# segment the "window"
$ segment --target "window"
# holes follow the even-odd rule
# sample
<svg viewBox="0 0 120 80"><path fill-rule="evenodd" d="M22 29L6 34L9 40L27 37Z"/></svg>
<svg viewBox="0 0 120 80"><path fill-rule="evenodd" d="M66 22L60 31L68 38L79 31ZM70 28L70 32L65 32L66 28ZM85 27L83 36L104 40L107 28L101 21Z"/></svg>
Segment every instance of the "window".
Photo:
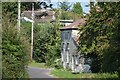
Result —
<svg viewBox="0 0 120 80"><path fill-rule="evenodd" d="M65 44L66 43L62 43L62 51L63 51Z"/></svg>
<svg viewBox="0 0 120 80"><path fill-rule="evenodd" d="M66 47L66 51L68 51L69 45L69 43L67 43Z"/></svg>
<svg viewBox="0 0 120 80"><path fill-rule="evenodd" d="M69 40L70 34L69 32L65 32L65 36L64 34L65 38L65 40Z"/></svg>

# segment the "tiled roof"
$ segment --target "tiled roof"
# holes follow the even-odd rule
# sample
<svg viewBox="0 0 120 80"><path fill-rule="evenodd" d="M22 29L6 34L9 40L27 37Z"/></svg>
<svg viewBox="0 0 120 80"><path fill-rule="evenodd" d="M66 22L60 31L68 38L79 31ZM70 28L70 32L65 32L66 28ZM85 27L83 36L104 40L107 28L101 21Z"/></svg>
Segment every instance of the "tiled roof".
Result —
<svg viewBox="0 0 120 80"><path fill-rule="evenodd" d="M34 11L35 16L34 20L36 21L34 22L47 22L52 20L54 13L53 11ZM28 17L29 19L33 19L32 18L31 14L32 16L32 11L23 11L23 16ZM45 15L46 12L47 15ZM43 16L42 17L42 15L43 15Z"/></svg>
<svg viewBox="0 0 120 80"><path fill-rule="evenodd" d="M21 2L37 2L39 0L21 0Z"/></svg>
<svg viewBox="0 0 120 80"><path fill-rule="evenodd" d="M78 29L78 27L86 24L86 20L88 20L86 18L82 18L74 22L67 26L60 28L61 30L66 29Z"/></svg>
<svg viewBox="0 0 120 80"><path fill-rule="evenodd" d="M60 30L72 30L70 29L75 30L76 30L76 31L72 31L72 37L74 41L75 41L77 45L79 44L79 40L80 36L79 31L78 32L77 30L79 26L82 26L86 24L86 22L87 18L82 18L74 22L67 26L60 28Z"/></svg>

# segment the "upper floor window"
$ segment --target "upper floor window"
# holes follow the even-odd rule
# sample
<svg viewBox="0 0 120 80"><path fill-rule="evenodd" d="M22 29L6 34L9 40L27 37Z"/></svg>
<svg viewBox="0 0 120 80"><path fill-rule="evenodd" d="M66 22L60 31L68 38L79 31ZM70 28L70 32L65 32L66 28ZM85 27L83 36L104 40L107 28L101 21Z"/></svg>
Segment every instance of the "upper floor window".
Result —
<svg viewBox="0 0 120 80"><path fill-rule="evenodd" d="M68 32L63 33L66 35L64 35L65 39L65 40L69 40L70 38L70 33Z"/></svg>

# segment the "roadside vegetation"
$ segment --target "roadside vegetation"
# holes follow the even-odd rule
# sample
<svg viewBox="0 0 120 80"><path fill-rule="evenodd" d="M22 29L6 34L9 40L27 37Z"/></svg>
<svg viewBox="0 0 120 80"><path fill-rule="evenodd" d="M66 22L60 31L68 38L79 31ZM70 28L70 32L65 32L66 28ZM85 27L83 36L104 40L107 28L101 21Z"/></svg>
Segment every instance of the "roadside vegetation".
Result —
<svg viewBox="0 0 120 80"><path fill-rule="evenodd" d="M33 61L29 63L29 66L41 68L50 68L50 67L45 65L45 63L40 63Z"/></svg>
<svg viewBox="0 0 120 80"><path fill-rule="evenodd" d="M91 69L93 73L113 73L117 72L117 73L119 77L120 69L119 71L120 63L120 34L119 36L120 28L120 2L114 3L116 2L111 3L99 2L96 4L95 4L91 2L90 5L90 15L87 16L88 19L86 24L83 28L82 26L80 30L82 33L81 32L80 42L80 47L79 51L81 51L81 54L84 54L88 56L92 60ZM114 8L118 7L117 8L117 9Z"/></svg>
<svg viewBox="0 0 120 80"><path fill-rule="evenodd" d="M64 69L55 69L51 71L51 74L57 78L63 78L62 80L72 80L72 77L73 79L77 79L78 78L78 79L86 79L87 78L87 80L92 80L92 79L95 79L95 80L103 80L104 77L104 80L105 80L105 78L108 78L108 79L106 79L106 80L109 80L109 79L118 79L118 77L117 74L110 74L110 73L80 73L78 74L76 73L76 74L73 74L71 71L65 70ZM66 78L67 78L67 79ZM69 78L69 79L68 79Z"/></svg>
<svg viewBox="0 0 120 80"><path fill-rule="evenodd" d="M44 23L35 23L34 26L34 33L33 58L33 62L29 63L30 52L31 32L31 23L27 22L21 21L21 30L19 34L16 28L17 24L17 6L18 6L16 2L6 3L7 2L3 3L2 4L2 56L2 77L5 78L28 78L28 75L26 70L28 65L31 66L43 68L50 68L48 67L56 68L50 73L56 77L63 78L91 78L89 79L96 78L120 78L120 2L112 2L114 3L106 2L97 2L96 4L92 2L88 5L90 8L90 14L83 15L84 13L81 6L79 2L78 2L74 4L72 9L70 9L72 5L68 2L64 2L59 4L59 8L53 10L55 11L56 23L52 23L48 22ZM56 60L61 58L61 45L60 32L59 28L62 27L59 22L60 19L71 19L76 20L82 17L87 18L86 25L84 26L80 26L81 38L80 36L79 50L80 54L85 54L89 58L92 60L91 69L92 73L88 73L72 74L69 70L65 70L61 68L61 66L56 64ZM35 10L40 9L39 7L44 7L42 8L47 9L47 7L49 7L53 8L51 4L48 6L44 3L43 2L41 3L35 3L37 7L35 7ZM31 1L30 4L22 3L21 6L21 11L27 10L31 10Z"/></svg>
<svg viewBox="0 0 120 80"><path fill-rule="evenodd" d="M15 27L15 25L11 24L8 20L8 18L4 17L2 20L3 23L1 24L3 25L2 28L2 77L5 78L28 78L27 67L29 63L29 59L30 47L29 47L30 45L27 39L22 35L20 35Z"/></svg>
<svg viewBox="0 0 120 80"><path fill-rule="evenodd" d="M33 47L34 45L33 52L34 50L33 54L33 58L35 62L40 63L44 63L48 66L54 67L55 65L55 60L58 58L60 58L60 39L61 41L60 36L60 32L58 28L54 25L50 23L41 24L37 23L35 23L34 30L34 38L33 42L34 40L34 44ZM22 22L21 26L24 28L25 31L26 29L26 33L22 33L27 36L28 34L28 38L30 42L31 37L30 39L31 28L31 25L30 24L32 23Z"/></svg>

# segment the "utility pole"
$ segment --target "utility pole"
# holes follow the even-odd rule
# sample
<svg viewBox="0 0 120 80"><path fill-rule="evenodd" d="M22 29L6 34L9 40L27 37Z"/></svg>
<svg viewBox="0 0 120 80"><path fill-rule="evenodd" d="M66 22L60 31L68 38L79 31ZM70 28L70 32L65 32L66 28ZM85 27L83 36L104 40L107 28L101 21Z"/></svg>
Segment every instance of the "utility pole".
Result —
<svg viewBox="0 0 120 80"><path fill-rule="evenodd" d="M22 1L18 0L18 25L17 28L19 33L20 31L20 15L21 11L20 10L21 2Z"/></svg>
<svg viewBox="0 0 120 80"><path fill-rule="evenodd" d="M32 61L33 55L33 33L34 21L34 1L32 4L32 22L31 35L31 54L30 55Z"/></svg>

